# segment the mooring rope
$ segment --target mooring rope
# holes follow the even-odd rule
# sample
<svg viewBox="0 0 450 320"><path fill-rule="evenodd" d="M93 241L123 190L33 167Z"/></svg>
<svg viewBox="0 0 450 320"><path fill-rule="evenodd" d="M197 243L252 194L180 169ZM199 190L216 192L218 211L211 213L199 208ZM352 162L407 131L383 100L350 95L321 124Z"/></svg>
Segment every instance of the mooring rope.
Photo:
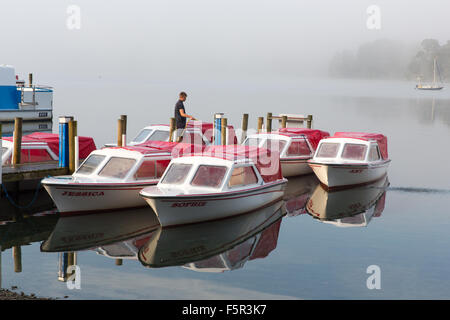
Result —
<svg viewBox="0 0 450 320"><path fill-rule="evenodd" d="M10 196L4 184L2 182L2 188L6 196L6 197L13 206L19 209L27 209L31 207L36 201L41 187L41 183L40 180L35 191L33 198L29 204L25 206L18 205Z"/></svg>

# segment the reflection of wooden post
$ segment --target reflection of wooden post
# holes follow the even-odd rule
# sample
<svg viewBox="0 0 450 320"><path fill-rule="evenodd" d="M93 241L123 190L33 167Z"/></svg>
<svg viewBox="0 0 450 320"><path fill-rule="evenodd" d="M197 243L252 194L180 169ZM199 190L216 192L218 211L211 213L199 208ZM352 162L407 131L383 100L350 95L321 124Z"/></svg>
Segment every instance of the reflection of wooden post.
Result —
<svg viewBox="0 0 450 320"><path fill-rule="evenodd" d="M75 159L75 137L77 134L77 122L73 120L70 120L68 124L69 138L69 170L70 174L74 173L76 169L75 164L76 160Z"/></svg>
<svg viewBox="0 0 450 320"><path fill-rule="evenodd" d="M242 125L241 143L243 143L246 138L247 134L248 125L248 121L249 115L247 114L243 114Z"/></svg>
<svg viewBox="0 0 450 320"><path fill-rule="evenodd" d="M0 245L0 288L2 288L2 249Z"/></svg>
<svg viewBox="0 0 450 320"><path fill-rule="evenodd" d="M120 266L123 264L123 260L121 259L115 259L115 265Z"/></svg>
<svg viewBox="0 0 450 320"><path fill-rule="evenodd" d="M267 113L266 126L266 130L269 134L272 130L272 113Z"/></svg>
<svg viewBox="0 0 450 320"><path fill-rule="evenodd" d="M221 139L222 145L227 145L227 118L222 118L221 121Z"/></svg>
<svg viewBox="0 0 450 320"><path fill-rule="evenodd" d="M312 123L313 117L312 115L308 115L307 118L307 128L311 129L312 127Z"/></svg>
<svg viewBox="0 0 450 320"><path fill-rule="evenodd" d="M264 118L262 117L258 117L258 121L257 128L258 133L259 133L262 131L263 121L264 123Z"/></svg>
<svg viewBox="0 0 450 320"><path fill-rule="evenodd" d="M122 141L122 146L126 146L126 142L127 128L127 115L121 115L120 119L123 120L123 124Z"/></svg>
<svg viewBox="0 0 450 320"><path fill-rule="evenodd" d="M176 128L175 129L176 124L176 120L173 116L171 119L170 117L170 127L169 131L170 133L169 138L169 142L173 142L174 138L174 132Z"/></svg>
<svg viewBox="0 0 450 320"><path fill-rule="evenodd" d="M16 165L21 163L21 152L22 132L22 118L15 118L14 130L13 139L13 152L12 165Z"/></svg>
<svg viewBox="0 0 450 320"><path fill-rule="evenodd" d="M14 246L13 249L14 267L14 272L18 273L22 272L22 268L21 253L21 247L19 246Z"/></svg>
<svg viewBox="0 0 450 320"><path fill-rule="evenodd" d="M118 123L117 140L117 146L119 147L123 146L123 138L124 120L122 119L118 119Z"/></svg>
<svg viewBox="0 0 450 320"><path fill-rule="evenodd" d="M287 116L282 116L281 126L282 128L286 128L287 124Z"/></svg>

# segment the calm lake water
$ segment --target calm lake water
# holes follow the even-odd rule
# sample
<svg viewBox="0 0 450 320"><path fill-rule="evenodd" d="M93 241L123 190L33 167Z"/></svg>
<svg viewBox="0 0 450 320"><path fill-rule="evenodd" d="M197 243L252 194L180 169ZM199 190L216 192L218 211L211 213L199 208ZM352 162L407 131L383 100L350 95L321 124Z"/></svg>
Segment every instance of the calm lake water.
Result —
<svg viewBox="0 0 450 320"><path fill-rule="evenodd" d="M447 140L450 135L450 88L439 92L421 92L414 90L415 83L390 81L304 79L195 80L189 79L163 80L133 85L124 82L99 79L90 83L55 83L55 114L76 116L79 135L94 136L97 146L116 141L116 119L122 114L128 114L128 134L133 137L144 125L169 122L179 90L188 91L186 111L203 120L211 122L214 112L225 112L230 123L239 128L243 112L250 113L250 124L256 126L257 117L268 113L314 114L314 127L333 133L337 131L356 131L379 132L387 136L391 161L388 180L363 188L329 194L322 189L313 175L290 179L284 202L258 212L218 222L161 230L150 207L138 210L59 219L53 212L0 225L1 263L1 287L19 286L18 290L43 296L87 299L450 299L450 231L450 149ZM64 282L58 281L60 251L77 251L77 263L81 271L81 289L69 290ZM377 265L381 273L381 290L367 288L367 267ZM21 244L22 272L15 273L11 246ZM2 199L2 212L8 211L6 202ZM117 258L122 258L122 265L115 265Z"/></svg>

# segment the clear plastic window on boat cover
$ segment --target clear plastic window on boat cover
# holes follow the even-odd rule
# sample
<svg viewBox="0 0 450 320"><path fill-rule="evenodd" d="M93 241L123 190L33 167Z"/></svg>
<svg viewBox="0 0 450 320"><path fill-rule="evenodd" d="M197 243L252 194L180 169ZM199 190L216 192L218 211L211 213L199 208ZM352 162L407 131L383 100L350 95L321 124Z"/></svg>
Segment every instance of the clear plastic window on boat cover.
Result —
<svg viewBox="0 0 450 320"><path fill-rule="evenodd" d="M156 130L149 138L148 140L151 141L168 141L170 133L167 131Z"/></svg>
<svg viewBox="0 0 450 320"><path fill-rule="evenodd" d="M102 155L90 155L79 168L76 173L83 174L90 174L95 171L99 164L104 160L106 156Z"/></svg>
<svg viewBox="0 0 450 320"><path fill-rule="evenodd" d="M272 151L276 151L279 153L281 153L284 148L286 144L286 141L284 140L272 139L267 139L262 146L262 148L265 148Z"/></svg>
<svg viewBox="0 0 450 320"><path fill-rule="evenodd" d="M161 182L163 184L182 184L185 180L192 166L191 164L190 164L173 163L169 168Z"/></svg>
<svg viewBox="0 0 450 320"><path fill-rule="evenodd" d="M375 145L371 145L370 150L369 157L369 161L376 161L381 159L381 158L378 146Z"/></svg>
<svg viewBox="0 0 450 320"><path fill-rule="evenodd" d="M311 151L305 139L301 139L303 140L293 140L289 146L286 153L287 156L309 156L311 155Z"/></svg>
<svg viewBox="0 0 450 320"><path fill-rule="evenodd" d="M182 139L180 142L183 143L199 145L205 145L205 140L204 142L202 134L196 132L184 132Z"/></svg>
<svg viewBox="0 0 450 320"><path fill-rule="evenodd" d="M216 188L220 187L223 181L225 175L227 171L227 167L223 166L200 165L198 168L196 173L191 183L192 186L209 187Z"/></svg>
<svg viewBox="0 0 450 320"><path fill-rule="evenodd" d="M136 180L140 180L160 178L169 164L170 160L146 160L148 161L143 161L139 168L136 172L134 176Z"/></svg>
<svg viewBox="0 0 450 320"><path fill-rule="evenodd" d="M257 183L258 181L257 177L252 166L246 166L244 167L238 167L234 169L230 178L228 185L230 187L235 187L249 185Z"/></svg>
<svg viewBox="0 0 450 320"><path fill-rule="evenodd" d="M22 149L21 152L21 163L25 163L42 162L52 161L53 159L49 153L46 149Z"/></svg>
<svg viewBox="0 0 450 320"><path fill-rule="evenodd" d="M337 155L340 145L339 143L322 143L318 151L317 156L317 157L324 158L335 158Z"/></svg>
<svg viewBox="0 0 450 320"><path fill-rule="evenodd" d="M366 155L367 147L366 145L360 144L352 144L346 143L348 144L345 144L343 149L342 156L340 156L344 159L353 160L364 160Z"/></svg>
<svg viewBox="0 0 450 320"><path fill-rule="evenodd" d="M135 142L140 143L138 142L143 142L148 135L149 135L152 130L150 129L145 129L141 131L133 140Z"/></svg>
<svg viewBox="0 0 450 320"><path fill-rule="evenodd" d="M245 146L258 147L260 147L259 146L263 139L259 138L247 138L244 143L243 145Z"/></svg>
<svg viewBox="0 0 450 320"><path fill-rule="evenodd" d="M114 178L123 179L133 167L137 161L135 159L127 158L116 157L112 157L108 160L107 164L103 167L99 173L99 176L106 177Z"/></svg>

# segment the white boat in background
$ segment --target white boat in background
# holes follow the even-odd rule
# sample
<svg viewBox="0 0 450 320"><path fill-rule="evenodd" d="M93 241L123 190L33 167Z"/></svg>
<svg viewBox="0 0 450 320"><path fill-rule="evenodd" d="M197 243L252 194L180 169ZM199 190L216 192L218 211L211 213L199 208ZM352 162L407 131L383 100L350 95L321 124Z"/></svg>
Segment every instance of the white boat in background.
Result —
<svg viewBox="0 0 450 320"><path fill-rule="evenodd" d="M38 132L22 136L21 149L21 164L30 163L56 161L59 159L59 135L57 134ZM79 137L79 159L84 160L92 151L97 150L93 139L89 137ZM13 151L13 137L3 137L2 142L2 166L10 165Z"/></svg>
<svg viewBox="0 0 450 320"><path fill-rule="evenodd" d="M161 225L165 227L221 219L259 209L269 205L282 199L287 180L282 177L278 154L269 150L235 145L226 146L210 146L205 148L204 152L175 158L171 162L158 185L143 189L140 193L153 209L157 215Z"/></svg>
<svg viewBox="0 0 450 320"><path fill-rule="evenodd" d="M308 162L310 166L322 184L329 189L343 188L367 184L383 178L387 173L387 169L391 161L388 157L387 144L387 138L382 134L337 132L334 136L321 140L313 159Z"/></svg>
<svg viewBox="0 0 450 320"><path fill-rule="evenodd" d="M183 134L183 139L179 142L184 143L208 146L213 143L213 124L199 121L189 121ZM154 141L164 141L169 142L170 134L170 125L160 124L158 125L151 125L144 128L127 144L131 146ZM233 126L229 125L227 131L228 140L236 144L237 140ZM104 146L108 147L112 147L118 144L109 143Z"/></svg>
<svg viewBox="0 0 450 320"><path fill-rule="evenodd" d="M384 209L386 190L389 185L388 177L386 177L369 185L356 188L342 190L330 192L325 189L319 184L306 204L307 212L313 217L324 223L332 224L339 227L360 227L367 226L372 217L379 217Z"/></svg>
<svg viewBox="0 0 450 320"><path fill-rule="evenodd" d="M328 132L313 129L297 128L283 128L270 133L261 133L249 135L243 143L243 145L260 147L276 151L280 154L280 160L283 177L289 177L313 173L308 164L308 160L312 159L320 140L329 136Z"/></svg>
<svg viewBox="0 0 450 320"><path fill-rule="evenodd" d="M24 122L24 126L28 122L41 121L51 121L53 116L53 88L48 86L30 84L26 86L24 81L20 81L16 75L14 66L0 65L0 123L5 124L13 123L16 117L21 117ZM3 133L12 133L6 130L6 125ZM46 126L44 130L49 130Z"/></svg>
<svg viewBox="0 0 450 320"><path fill-rule="evenodd" d="M92 152L72 176L51 177L43 179L42 183L54 201L58 209L63 215L94 212L101 210L121 209L145 206L146 202L139 196L139 191L148 186L157 184L164 171L172 158L172 152L175 147L181 150L190 149L191 145L163 142L158 142L158 147L144 146L103 148Z"/></svg>
<svg viewBox="0 0 450 320"><path fill-rule="evenodd" d="M159 227L146 244L140 248L138 256L139 260L144 266L154 268L173 266L183 266L195 271L212 272L221 272L242 267L247 260L266 257L276 247L280 222L285 213L283 201L278 201L262 209L227 219L187 225L170 228ZM263 236L262 232L268 229L275 224L273 231Z"/></svg>
<svg viewBox="0 0 450 320"><path fill-rule="evenodd" d="M416 86L415 89L420 90L433 90L431 91L442 90L444 87L442 85L438 85L436 81L436 71L437 69L439 73L439 77L442 78L441 77L437 64L437 60L438 59L434 58L433 71L433 81L431 84L427 84L423 85L421 82L421 78L419 76L418 78L419 82ZM442 83L442 79L440 79L441 83Z"/></svg>

